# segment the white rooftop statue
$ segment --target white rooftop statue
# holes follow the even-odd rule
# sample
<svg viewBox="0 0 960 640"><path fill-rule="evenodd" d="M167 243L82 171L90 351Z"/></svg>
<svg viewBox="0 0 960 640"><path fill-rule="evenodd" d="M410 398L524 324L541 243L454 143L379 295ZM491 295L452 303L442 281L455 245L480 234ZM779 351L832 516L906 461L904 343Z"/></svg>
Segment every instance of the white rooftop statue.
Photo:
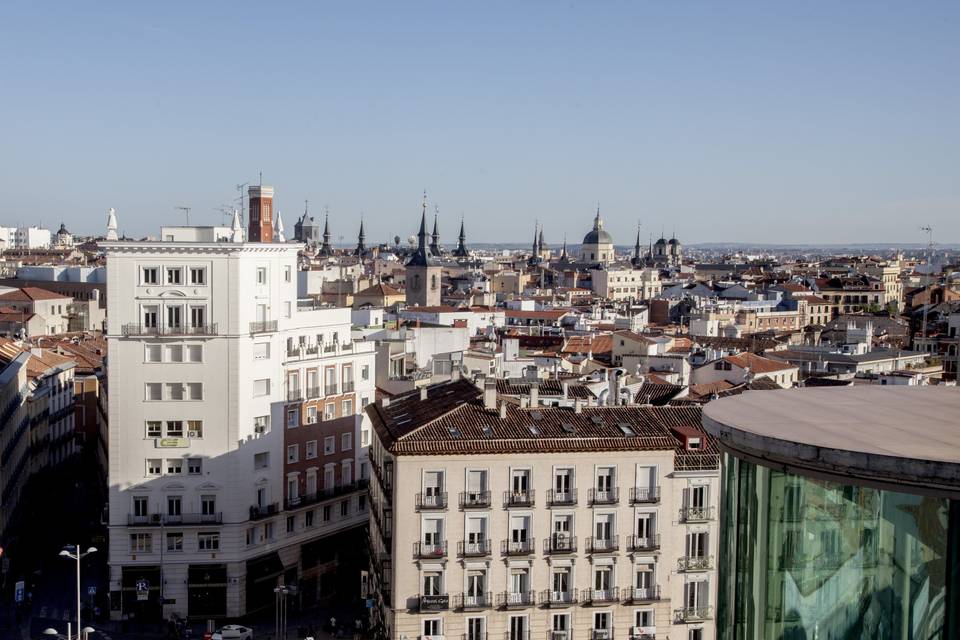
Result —
<svg viewBox="0 0 960 640"><path fill-rule="evenodd" d="M115 208L110 207L108 211L108 216L106 240L111 241L119 240L117 231L118 227Z"/></svg>
<svg viewBox="0 0 960 640"><path fill-rule="evenodd" d="M236 243L242 243L244 240L243 233L243 229L240 222L239 211L235 209L233 213L231 236L231 242Z"/></svg>
<svg viewBox="0 0 960 640"><path fill-rule="evenodd" d="M274 224L274 236L273 240L276 242L286 242L284 234L284 226L283 226L281 213L278 209L276 218Z"/></svg>

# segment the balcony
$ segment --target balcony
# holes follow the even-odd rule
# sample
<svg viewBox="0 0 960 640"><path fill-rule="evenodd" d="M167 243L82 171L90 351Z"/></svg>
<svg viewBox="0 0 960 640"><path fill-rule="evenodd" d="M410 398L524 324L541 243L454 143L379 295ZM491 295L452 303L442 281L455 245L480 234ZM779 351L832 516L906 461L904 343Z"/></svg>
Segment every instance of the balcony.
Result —
<svg viewBox="0 0 960 640"><path fill-rule="evenodd" d="M351 380L342 382L341 389L341 393L349 393L355 391L355 382Z"/></svg>
<svg viewBox="0 0 960 640"><path fill-rule="evenodd" d="M321 387L317 386L312 386L307 388L307 393L306 397L309 399L316 399L321 397Z"/></svg>
<svg viewBox="0 0 960 640"><path fill-rule="evenodd" d="M592 629L589 633L588 640L614 640L614 634L612 629Z"/></svg>
<svg viewBox="0 0 960 640"><path fill-rule="evenodd" d="M691 506L681 508L679 513L680 521L688 523L697 522L705 522L714 520L714 507L710 506Z"/></svg>
<svg viewBox="0 0 960 640"><path fill-rule="evenodd" d="M489 556L491 552L491 542L488 538L477 542L470 542L464 541L458 542L458 555L461 557L482 557Z"/></svg>
<svg viewBox="0 0 960 640"><path fill-rule="evenodd" d="M526 490L522 491L507 491L503 492L503 502L505 508L516 507L532 507L534 504L535 494L534 490Z"/></svg>
<svg viewBox="0 0 960 640"><path fill-rule="evenodd" d="M484 508L489 508L491 505L491 491L468 491L459 493L459 504L461 509Z"/></svg>
<svg viewBox="0 0 960 640"><path fill-rule="evenodd" d="M590 489L589 494L589 503L592 505L613 505L619 503L619 491L617 487L613 487L609 489Z"/></svg>
<svg viewBox="0 0 960 640"><path fill-rule="evenodd" d="M156 526L222 524L223 519L222 512L208 514L194 513L187 513L175 515L155 514L140 516L128 514L128 526Z"/></svg>
<svg viewBox="0 0 960 640"><path fill-rule="evenodd" d="M497 597L497 606L508 608L523 608L535 605L535 591L521 591L519 592L501 592Z"/></svg>
<svg viewBox="0 0 960 640"><path fill-rule="evenodd" d="M577 490L573 489L561 492L552 489L547 491L547 502L548 506L572 506L577 504Z"/></svg>
<svg viewBox="0 0 960 640"><path fill-rule="evenodd" d="M685 607L674 610L674 619L676 624L697 623L712 619L712 607L708 606L702 607Z"/></svg>
<svg viewBox="0 0 960 640"><path fill-rule="evenodd" d="M587 552L592 554L609 553L615 552L619 550L619 535L614 535L605 538L591 537L587 537Z"/></svg>
<svg viewBox="0 0 960 640"><path fill-rule="evenodd" d="M493 606L493 599L491 591L483 593L470 595L466 593L456 596L454 600L454 608L466 611L472 611L486 609Z"/></svg>
<svg viewBox="0 0 960 640"><path fill-rule="evenodd" d="M635 587L627 589L626 598L627 601L634 604L659 601L661 599L660 586L653 586L651 587Z"/></svg>
<svg viewBox="0 0 960 640"><path fill-rule="evenodd" d="M436 558L444 558L447 554L447 544L445 540L438 542L418 542L414 543L414 557L423 559Z"/></svg>
<svg viewBox="0 0 960 640"><path fill-rule="evenodd" d="M533 539L523 540L525 541L502 540L501 549L503 555L511 556L532 555L535 551L535 544Z"/></svg>
<svg viewBox="0 0 960 640"><path fill-rule="evenodd" d="M628 549L633 552L646 552L660 550L660 534L655 534L650 536L643 536L631 535L628 539Z"/></svg>
<svg viewBox="0 0 960 640"><path fill-rule="evenodd" d="M136 323L130 323L122 326L121 331L123 336L214 336L218 335L217 324L209 324L194 326L154 326Z"/></svg>
<svg viewBox="0 0 960 640"><path fill-rule="evenodd" d="M488 640L488 636L486 632L473 632L466 634L462 634L461 640Z"/></svg>
<svg viewBox="0 0 960 640"><path fill-rule="evenodd" d="M286 395L286 402L291 403L302 401L304 398L302 390L298 389L288 389Z"/></svg>
<svg viewBox="0 0 960 640"><path fill-rule="evenodd" d="M581 600L584 604L591 605L602 605L611 604L619 601L619 587L615 587L607 589L583 589L581 593Z"/></svg>
<svg viewBox="0 0 960 640"><path fill-rule="evenodd" d="M656 626L650 626L648 627L632 627L631 629L630 640L656 640Z"/></svg>
<svg viewBox="0 0 960 640"><path fill-rule="evenodd" d="M544 553L553 555L575 553L577 550L577 540L576 536L571 536L564 534L556 534L544 539Z"/></svg>
<svg viewBox="0 0 960 640"><path fill-rule="evenodd" d="M678 571L686 572L705 571L713 568L713 556L683 556L678 559Z"/></svg>
<svg viewBox="0 0 960 640"><path fill-rule="evenodd" d="M266 504L268 505L252 505L249 509L249 519L253 521L278 514L280 512L279 503Z"/></svg>
<svg viewBox="0 0 960 640"><path fill-rule="evenodd" d="M420 611L441 611L449 609L449 596L446 594L439 594L435 595L420 595L418 599Z"/></svg>
<svg viewBox="0 0 960 640"><path fill-rule="evenodd" d="M429 493L423 493L417 492L415 500L415 506L418 511L425 510L439 510L447 508L447 492Z"/></svg>
<svg viewBox="0 0 960 640"><path fill-rule="evenodd" d="M546 640L571 640L571 632L568 630L548 630L546 633Z"/></svg>
<svg viewBox="0 0 960 640"><path fill-rule="evenodd" d="M545 590L541 592L540 599L541 604L548 607L558 607L571 606L578 603L578 598L575 590L559 591Z"/></svg>
<svg viewBox="0 0 960 640"><path fill-rule="evenodd" d="M327 396L337 395L337 384L328 384L324 386L324 395Z"/></svg>
<svg viewBox="0 0 960 640"><path fill-rule="evenodd" d="M276 332L277 330L277 320L268 320L266 321L255 321L250 323L249 328L250 334Z"/></svg>
<svg viewBox="0 0 960 640"><path fill-rule="evenodd" d="M661 498L661 489L658 485L651 487L634 487L630 489L630 500L632 504L645 504L658 503Z"/></svg>

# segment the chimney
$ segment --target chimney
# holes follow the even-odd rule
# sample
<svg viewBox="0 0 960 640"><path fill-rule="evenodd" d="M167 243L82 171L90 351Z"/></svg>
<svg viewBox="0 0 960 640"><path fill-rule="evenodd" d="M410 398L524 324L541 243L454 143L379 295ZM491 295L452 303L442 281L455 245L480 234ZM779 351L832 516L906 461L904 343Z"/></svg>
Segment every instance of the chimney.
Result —
<svg viewBox="0 0 960 640"><path fill-rule="evenodd" d="M520 407L523 408L527 408L529 405L530 398L526 396L521 396L520 399Z"/></svg>
<svg viewBox="0 0 960 640"><path fill-rule="evenodd" d="M381 398L381 407L383 408L387 408L390 404L390 398L385 396Z"/></svg>
<svg viewBox="0 0 960 640"><path fill-rule="evenodd" d="M501 402L499 409L499 415L501 420L506 419L507 409L506 404L505 402Z"/></svg>
<svg viewBox="0 0 960 640"><path fill-rule="evenodd" d="M569 384L567 380L565 380L561 382L562 392L562 398L567 400L568 396Z"/></svg>
<svg viewBox="0 0 960 640"><path fill-rule="evenodd" d="M427 399L428 397L428 387L424 386L420 388L420 400L423 401Z"/></svg>
<svg viewBox="0 0 960 640"><path fill-rule="evenodd" d="M581 400L578 397L574 402L574 413L578 415L580 415L582 412Z"/></svg>
<svg viewBox="0 0 960 640"><path fill-rule="evenodd" d="M539 402L539 388L537 383L533 383L530 387L529 402L530 407L534 408L538 406Z"/></svg>
<svg viewBox="0 0 960 640"><path fill-rule="evenodd" d="M495 411L497 406L496 403L497 398L496 385L496 379L489 378L484 380L483 393L484 409L490 411Z"/></svg>

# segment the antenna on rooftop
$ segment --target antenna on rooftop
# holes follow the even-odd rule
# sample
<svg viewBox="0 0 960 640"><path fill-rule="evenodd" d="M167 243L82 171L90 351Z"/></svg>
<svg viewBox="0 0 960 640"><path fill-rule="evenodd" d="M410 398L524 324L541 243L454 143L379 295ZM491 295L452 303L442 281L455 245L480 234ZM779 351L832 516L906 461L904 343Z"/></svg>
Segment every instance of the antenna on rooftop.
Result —
<svg viewBox="0 0 960 640"><path fill-rule="evenodd" d="M248 186L250 182L246 182L241 184L237 184L235 188L236 188L240 195L237 199L239 202L239 207L240 221L242 227L244 225L245 215L244 213L245 209L244 201L245 195L244 188Z"/></svg>
<svg viewBox="0 0 960 640"><path fill-rule="evenodd" d="M191 208L192 207L186 206L181 205L173 207L176 209L184 212L186 217L186 225L190 226L189 215Z"/></svg>

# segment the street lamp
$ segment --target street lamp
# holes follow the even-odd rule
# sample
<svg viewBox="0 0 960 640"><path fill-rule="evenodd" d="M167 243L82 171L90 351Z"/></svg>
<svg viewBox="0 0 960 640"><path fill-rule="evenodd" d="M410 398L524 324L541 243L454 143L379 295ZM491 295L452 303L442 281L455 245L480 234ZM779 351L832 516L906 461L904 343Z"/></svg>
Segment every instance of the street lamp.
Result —
<svg viewBox="0 0 960 640"><path fill-rule="evenodd" d="M76 593L77 615L77 640L81 640L81 610L80 606L81 598L80 563L82 558L97 551L93 546L89 547L86 552L81 553L79 545L73 545L75 553L71 553L68 547L63 549L59 554L62 557L76 560ZM70 633L68 628L68 633L67 640L70 640ZM87 630L83 629L84 633Z"/></svg>
<svg viewBox="0 0 960 640"><path fill-rule="evenodd" d="M41 633L45 636L52 638L65 638L59 634L59 632L52 628L47 628ZM94 628L88 626L82 629L80 637L84 640L87 640L89 635L95 632ZM68 639L71 632L71 628L70 623L68 623L67 630L67 634L66 638Z"/></svg>

